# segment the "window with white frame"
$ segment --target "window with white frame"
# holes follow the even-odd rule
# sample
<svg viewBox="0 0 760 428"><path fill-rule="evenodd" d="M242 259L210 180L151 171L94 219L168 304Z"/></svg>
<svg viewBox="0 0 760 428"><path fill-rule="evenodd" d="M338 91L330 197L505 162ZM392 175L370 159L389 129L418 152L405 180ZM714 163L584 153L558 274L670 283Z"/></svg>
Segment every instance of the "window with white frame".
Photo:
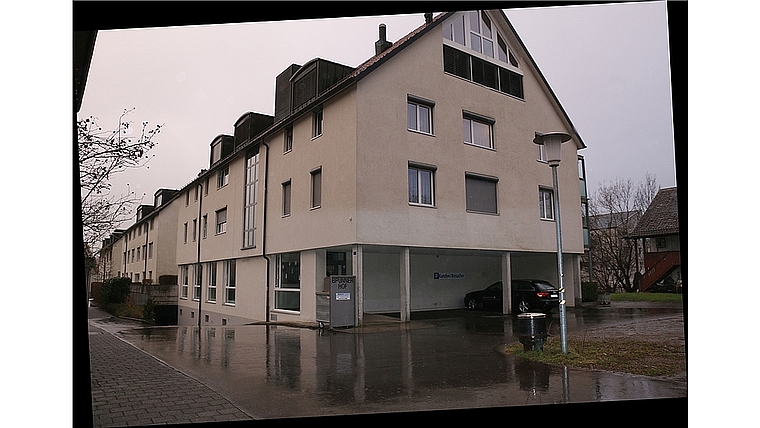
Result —
<svg viewBox="0 0 760 428"><path fill-rule="evenodd" d="M546 188L539 188L539 203L540 219L545 220L554 220L553 199L553 190Z"/></svg>
<svg viewBox="0 0 760 428"><path fill-rule="evenodd" d="M445 22L442 26L443 37L447 39L455 42L464 46L465 44L465 22L464 15L460 15L447 22Z"/></svg>
<svg viewBox="0 0 760 428"><path fill-rule="evenodd" d="M201 264L193 264L194 273L193 278L194 276L193 293L193 300L200 300L201 296L202 274L203 269Z"/></svg>
<svg viewBox="0 0 760 428"><path fill-rule="evenodd" d="M410 204L430 206L434 206L434 174L435 168L430 166L423 166L410 163L408 169L408 201Z"/></svg>
<svg viewBox="0 0 760 428"><path fill-rule="evenodd" d="M285 217L290 215L291 211L291 180L286 180L288 181L282 183L282 216Z"/></svg>
<svg viewBox="0 0 760 428"><path fill-rule="evenodd" d="M277 255L276 260L275 297L275 309L300 312L300 253L286 253Z"/></svg>
<svg viewBox="0 0 760 428"><path fill-rule="evenodd" d="M505 38L498 32L495 25L486 11L470 11L454 16L442 24L444 41L443 48L444 70L446 72L510 95L523 99L523 78L516 55L507 43Z"/></svg>
<svg viewBox="0 0 760 428"><path fill-rule="evenodd" d="M188 299L189 276L189 266L184 265L180 267L180 282L181 288L180 293L180 297L184 299Z"/></svg>
<svg viewBox="0 0 760 428"><path fill-rule="evenodd" d="M227 214L227 209L226 207L217 211L216 212L216 235L221 234L226 232Z"/></svg>
<svg viewBox="0 0 760 428"><path fill-rule="evenodd" d="M224 303L227 304L234 305L236 301L236 261L234 260L225 260L223 263L223 275L224 297Z"/></svg>
<svg viewBox="0 0 760 428"><path fill-rule="evenodd" d="M322 180L322 168L318 167L310 172L311 178L310 207L313 209L321 207Z"/></svg>
<svg viewBox="0 0 760 428"><path fill-rule="evenodd" d="M492 214L498 214L497 195L497 186L498 178L468 173L465 176L466 204L466 209L468 212Z"/></svg>
<svg viewBox="0 0 760 428"><path fill-rule="evenodd" d="M253 149L249 150L246 155L246 167L243 222L243 248L250 248L255 246L255 240L256 222L255 222L258 199L258 194L257 190L259 171L259 145L256 145Z"/></svg>
<svg viewBox="0 0 760 428"><path fill-rule="evenodd" d="M463 112L463 135L464 143L487 148L494 149L493 134L493 128L494 120L486 117L467 112Z"/></svg>
<svg viewBox="0 0 760 428"><path fill-rule="evenodd" d="M547 162L546 158L546 154L545 145L543 144L538 144L537 147L538 154L537 155L537 160L543 162Z"/></svg>
<svg viewBox="0 0 760 428"><path fill-rule="evenodd" d="M208 215L206 214L204 214L202 218L202 238L207 238L208 219Z"/></svg>
<svg viewBox="0 0 760 428"><path fill-rule="evenodd" d="M226 167L218 171L217 178L217 188L220 188L226 186L229 182L229 167Z"/></svg>
<svg viewBox="0 0 760 428"><path fill-rule="evenodd" d="M323 127L324 117L322 108L320 107L319 109L313 112L312 121L312 138L315 138L321 136L323 131Z"/></svg>
<svg viewBox="0 0 760 428"><path fill-rule="evenodd" d="M289 126L285 128L284 135L284 142L283 153L287 153L291 151L293 146L293 126Z"/></svg>
<svg viewBox="0 0 760 428"><path fill-rule="evenodd" d="M408 130L429 134L433 134L432 111L434 105L434 101L425 100L410 95L407 99L407 126Z"/></svg>
<svg viewBox="0 0 760 428"><path fill-rule="evenodd" d="M217 262L208 262L207 265L207 301L212 303L216 302L217 276Z"/></svg>

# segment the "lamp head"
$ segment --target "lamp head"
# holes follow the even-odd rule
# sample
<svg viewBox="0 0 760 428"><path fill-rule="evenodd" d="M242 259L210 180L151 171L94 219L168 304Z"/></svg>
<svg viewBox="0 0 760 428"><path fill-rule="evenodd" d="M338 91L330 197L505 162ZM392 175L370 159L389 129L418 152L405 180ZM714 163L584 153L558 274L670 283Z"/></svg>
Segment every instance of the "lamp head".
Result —
<svg viewBox="0 0 760 428"><path fill-rule="evenodd" d="M550 166L558 166L561 160L561 144L570 140L571 136L568 134L560 132L553 132L544 134L536 132L533 142L536 144L545 146L546 159Z"/></svg>

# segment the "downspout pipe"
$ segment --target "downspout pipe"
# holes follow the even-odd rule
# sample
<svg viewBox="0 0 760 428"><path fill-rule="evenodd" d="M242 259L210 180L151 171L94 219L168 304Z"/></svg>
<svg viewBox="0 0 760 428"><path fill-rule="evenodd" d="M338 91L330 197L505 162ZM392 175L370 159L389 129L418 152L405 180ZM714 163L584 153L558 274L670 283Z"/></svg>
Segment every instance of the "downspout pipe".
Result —
<svg viewBox="0 0 760 428"><path fill-rule="evenodd" d="M201 267L201 243L202 237L201 233L202 229L202 210L203 188L203 184L199 181L196 188L200 187L199 192L199 204L197 228L196 232L197 246L197 265L195 273L196 276L195 281L199 282L200 293L198 304L198 326L200 331L201 324L202 294L202 278L197 277Z"/></svg>
<svg viewBox="0 0 760 428"><path fill-rule="evenodd" d="M266 149L265 167L264 176L264 188L262 226L262 255L266 262L266 308L265 315L266 317L265 322L270 322L270 313L271 309L270 302L270 293L271 261L266 252L266 218L268 194L269 160L270 146L262 139L261 143Z"/></svg>

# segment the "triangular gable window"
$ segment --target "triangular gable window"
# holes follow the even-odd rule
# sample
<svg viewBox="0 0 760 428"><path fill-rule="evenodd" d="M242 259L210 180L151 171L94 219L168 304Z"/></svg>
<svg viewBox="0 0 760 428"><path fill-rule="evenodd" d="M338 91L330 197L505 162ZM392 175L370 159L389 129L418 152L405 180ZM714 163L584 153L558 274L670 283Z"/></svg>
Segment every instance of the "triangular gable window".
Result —
<svg viewBox="0 0 760 428"><path fill-rule="evenodd" d="M519 67L517 59L513 52L508 46L504 38L496 29L491 19L485 11L468 11L456 15L443 23L442 28L443 38L475 51L485 56L510 65L514 67Z"/></svg>

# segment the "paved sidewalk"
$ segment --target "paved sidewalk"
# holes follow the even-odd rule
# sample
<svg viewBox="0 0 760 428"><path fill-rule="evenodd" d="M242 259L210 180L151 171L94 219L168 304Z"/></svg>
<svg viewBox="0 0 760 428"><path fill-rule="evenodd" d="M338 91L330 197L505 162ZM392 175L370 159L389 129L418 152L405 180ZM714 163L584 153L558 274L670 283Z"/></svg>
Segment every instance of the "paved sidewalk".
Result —
<svg viewBox="0 0 760 428"><path fill-rule="evenodd" d="M93 427L133 426L249 420L253 419L225 398L197 380L182 373L108 332L98 327L90 321L89 332L93 422Z"/></svg>

